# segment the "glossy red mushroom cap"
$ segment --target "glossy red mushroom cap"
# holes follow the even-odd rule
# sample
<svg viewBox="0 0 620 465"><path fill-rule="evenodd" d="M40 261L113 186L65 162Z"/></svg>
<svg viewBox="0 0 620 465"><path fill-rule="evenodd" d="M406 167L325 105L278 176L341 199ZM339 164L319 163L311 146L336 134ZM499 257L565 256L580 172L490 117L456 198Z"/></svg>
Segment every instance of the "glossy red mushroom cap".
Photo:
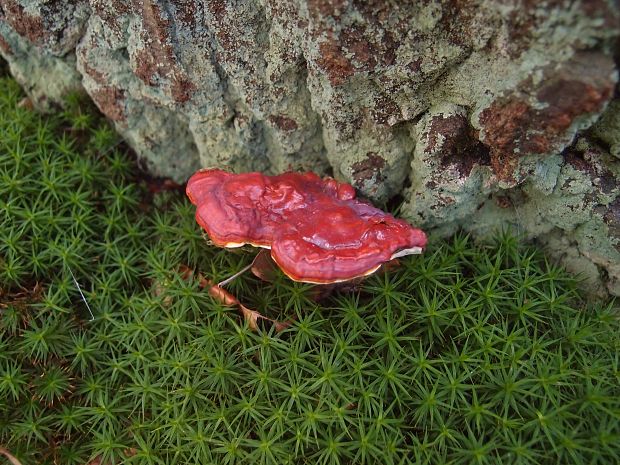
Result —
<svg viewBox="0 0 620 465"><path fill-rule="evenodd" d="M276 176L266 176L259 173L232 174L218 169L207 169L195 173L188 182L186 192L192 203L197 206L196 221L205 229L215 244L224 247L237 247L247 244L271 249L272 258L292 280L321 284L345 281L370 274L392 258L422 251L427 242L424 232L393 216L355 198L355 190L351 185L338 182L330 178L322 179L314 173L287 173Z"/></svg>

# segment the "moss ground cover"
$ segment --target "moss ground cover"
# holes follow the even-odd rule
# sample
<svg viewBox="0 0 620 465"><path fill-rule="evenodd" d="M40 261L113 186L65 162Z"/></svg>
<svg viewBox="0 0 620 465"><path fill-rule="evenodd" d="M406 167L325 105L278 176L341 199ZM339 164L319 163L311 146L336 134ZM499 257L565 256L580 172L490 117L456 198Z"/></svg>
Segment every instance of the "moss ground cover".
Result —
<svg viewBox="0 0 620 465"><path fill-rule="evenodd" d="M279 277L274 284L263 284L248 274L234 281L229 289L247 305L279 319L295 318L293 324L280 334L268 327L253 333L235 311L218 303L180 270L188 266L217 281L244 267L252 258L248 251L229 252L209 247L193 219L193 208L177 190L152 193L124 152L117 150L114 133L105 123L74 105L63 115L45 119L17 105L23 96L14 82L0 79L0 444L24 463L83 464L87 462L153 464L256 464L450 463L457 464L620 463L620 326L612 303L590 305L576 291L574 279L508 234L499 235L494 245L477 245L462 235L432 247L422 256L404 260L400 269L373 276L355 288L315 303L307 286ZM81 285L94 319L73 281L72 274Z"/></svg>

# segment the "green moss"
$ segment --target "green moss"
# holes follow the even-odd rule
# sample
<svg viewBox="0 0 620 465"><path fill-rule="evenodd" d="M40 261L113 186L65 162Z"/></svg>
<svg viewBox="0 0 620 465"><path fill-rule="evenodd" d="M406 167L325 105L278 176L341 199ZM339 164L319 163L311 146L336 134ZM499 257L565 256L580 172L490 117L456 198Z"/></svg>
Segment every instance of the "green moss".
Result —
<svg viewBox="0 0 620 465"><path fill-rule="evenodd" d="M430 248L423 256L404 260L400 269L371 277L354 289L333 294L319 303L311 299L310 287L281 277L272 285L248 276L236 279L229 289L246 304L273 317L293 320L292 327L277 335L271 327L253 333L235 311L212 300L196 279L183 277L181 266L189 267L216 281L238 270L252 259L247 251L230 252L209 247L194 220L193 208L178 191L149 192L153 184L139 179L106 124L70 110L63 118L46 119L16 106L22 94L11 80L0 80L0 443L25 463L83 464L98 456L105 463L270 463L395 463L515 463L614 463L620 460L620 327L613 305L588 305L575 290L575 280L509 235L500 235L493 246L478 246L462 235ZM70 274L74 274L94 315L93 320Z"/></svg>

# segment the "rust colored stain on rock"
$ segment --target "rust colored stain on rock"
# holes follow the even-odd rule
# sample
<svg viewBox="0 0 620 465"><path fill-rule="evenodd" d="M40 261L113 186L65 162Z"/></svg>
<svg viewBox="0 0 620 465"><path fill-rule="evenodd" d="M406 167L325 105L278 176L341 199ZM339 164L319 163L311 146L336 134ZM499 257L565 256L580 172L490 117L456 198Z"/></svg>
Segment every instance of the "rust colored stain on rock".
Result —
<svg viewBox="0 0 620 465"><path fill-rule="evenodd" d="M342 32L342 35L344 46L353 56L355 60L358 64L358 68L367 71L372 70L376 67L378 55L371 44L364 36L364 29L356 25L345 28Z"/></svg>
<svg viewBox="0 0 620 465"><path fill-rule="evenodd" d="M528 120L528 116L531 110L529 106L526 102L515 96L508 97L510 98L496 100L489 108L485 109L481 115L480 120L483 126L485 133L485 139L491 147L505 151L513 151L516 147L520 140L520 136L527 128L525 127Z"/></svg>
<svg viewBox="0 0 620 465"><path fill-rule="evenodd" d="M343 0L308 0L308 10L312 18L316 20L321 20L328 17L337 15L340 12L347 6L347 2Z"/></svg>
<svg viewBox="0 0 620 465"><path fill-rule="evenodd" d="M318 65L326 74L331 84L335 86L343 84L346 80L346 79L354 74L355 70L350 61L345 57L339 44L337 44L333 39L325 42L321 43L319 47L321 56L316 61Z"/></svg>
<svg viewBox="0 0 620 465"><path fill-rule="evenodd" d="M399 121L403 119L401 110L397 103L387 96L382 96L374 101L374 105L371 109L370 112L374 122L383 125L390 125L390 118L394 118Z"/></svg>
<svg viewBox="0 0 620 465"><path fill-rule="evenodd" d="M157 84L157 77L163 78L169 81L170 94L176 102L183 103L190 99L195 86L180 67L172 46L169 30L171 26L169 20L165 18L161 9L154 1L148 0L143 2L136 2L136 8L140 8L144 31L143 38L144 43L150 45L140 50L136 55L137 66L134 72L145 84L152 86Z"/></svg>
<svg viewBox="0 0 620 465"><path fill-rule="evenodd" d="M480 119L484 129L486 144L490 147L491 157L491 165L496 175L501 179L510 179L517 163L518 156L515 151L519 147L525 148L529 126L531 109L527 103L515 96L508 99L497 101L482 113Z"/></svg>
<svg viewBox="0 0 620 465"><path fill-rule="evenodd" d="M474 27L473 31L471 26L477 12L479 12L482 6L482 2L475 0L447 0L440 3L442 6L441 17L439 21L441 25L441 29L445 30L445 35L448 41L452 44L460 47L465 46L471 41L471 37L479 32Z"/></svg>
<svg viewBox="0 0 620 465"><path fill-rule="evenodd" d="M125 99L125 91L114 86L104 86L90 94L93 100L101 112L105 114L109 118L114 121L123 121L126 119L124 103Z"/></svg>
<svg viewBox="0 0 620 465"><path fill-rule="evenodd" d="M226 0L211 0L207 2L207 10L213 15L215 22L219 27L214 27L214 32L220 45L224 50L229 51L235 48L235 42L231 35L231 30L230 26L231 20L228 12ZM222 61L226 61L226 60L217 56Z"/></svg>
<svg viewBox="0 0 620 465"><path fill-rule="evenodd" d="M13 0L0 0L0 21L7 23L15 32L33 44L56 56L62 56L71 51L77 44L86 21L85 13L88 7L88 0L41 0L35 1Z"/></svg>
<svg viewBox="0 0 620 465"><path fill-rule="evenodd" d="M120 0L90 0L89 3L92 10L93 14L101 18L102 22L119 37L123 35L124 29L122 22L123 17L124 17L132 11L131 6L126 1Z"/></svg>
<svg viewBox="0 0 620 465"><path fill-rule="evenodd" d="M110 6L115 11L119 14L126 14L130 12L132 7L128 4L126 0L88 0L92 7L96 3L101 3L101 4Z"/></svg>
<svg viewBox="0 0 620 465"><path fill-rule="evenodd" d="M90 0L89 3L94 13L105 21L106 24L115 23L118 18L130 12L131 10L130 6L125 1L119 0Z"/></svg>
<svg viewBox="0 0 620 465"><path fill-rule="evenodd" d="M560 79L543 87L537 94L538 100L549 105L549 107L542 110L548 121L548 127L553 130L558 131L564 130L570 126L575 117L581 114L588 113L593 113L599 111L604 103L611 97L613 90L613 83L611 82L599 86L577 80L564 79Z"/></svg>
<svg viewBox="0 0 620 465"><path fill-rule="evenodd" d="M510 2L513 8L507 15L505 19L505 25L508 38L506 45L506 52L512 58L517 58L536 40L535 35L545 21L548 21L553 12L567 8L567 4L566 0L547 0L543 3L539 0L518 0L515 2ZM603 19L607 11L596 8L590 8L588 11L590 17ZM545 9L546 14L540 14L541 7ZM591 0L584 0L583 3L593 2Z"/></svg>
<svg viewBox="0 0 620 465"><path fill-rule="evenodd" d="M431 154L437 147L439 140L442 135L445 140L442 148L452 151L457 146L462 145L467 137L468 123L464 116L457 115L451 115L447 117L438 116L432 119L428 133L428 142L424 151Z"/></svg>
<svg viewBox="0 0 620 465"><path fill-rule="evenodd" d="M337 26L326 25L325 17L329 14L335 17L334 21L339 22L336 12L343 11L341 7L346 8L346 12L350 14L354 11L364 11L369 7L357 4L344 6L319 4L315 6L321 10L319 30L327 31L327 39L319 45L320 55L316 61L318 65L327 75L333 85L340 85L351 75L361 72L374 72L379 66L386 67L394 64L396 60L396 51L400 45L387 26L388 18L383 15L379 17L373 15L365 16L365 21L356 21L351 24L342 24L342 30ZM370 9L379 13L383 11L371 5Z"/></svg>
<svg viewBox="0 0 620 465"><path fill-rule="evenodd" d="M182 103L186 102L190 100L193 93L196 89L195 85L189 78L185 77L181 77L174 75L171 81L171 94L173 98L176 102Z"/></svg>
<svg viewBox="0 0 620 465"><path fill-rule="evenodd" d="M0 0L0 13L4 13L0 18L5 21L21 36L29 40L36 45L42 45L46 35L43 20L41 16L35 16L30 14L25 11L23 6L14 0Z"/></svg>
<svg viewBox="0 0 620 465"><path fill-rule="evenodd" d="M422 59L423 58L416 58L416 59L407 64L407 68L414 73L418 73L421 71Z"/></svg>
<svg viewBox="0 0 620 465"><path fill-rule="evenodd" d="M206 3L208 9L213 15L217 20L222 20L226 14L226 0L208 0Z"/></svg>
<svg viewBox="0 0 620 465"><path fill-rule="evenodd" d="M197 2L194 0L177 0L175 1L177 16L179 21L183 26L188 27L194 27L196 20L197 6Z"/></svg>
<svg viewBox="0 0 620 465"><path fill-rule="evenodd" d="M102 85L106 85L108 79L105 73L102 72L92 66L85 60L82 63L85 74L94 80L97 84Z"/></svg>
<svg viewBox="0 0 620 465"><path fill-rule="evenodd" d="M618 186L616 178L606 165L602 159L602 152L596 148L589 148L585 151L577 150L574 146L564 152L564 160L574 168L579 171L587 175L591 180L592 184L597 186L598 190L602 193L607 195L611 194L616 190Z"/></svg>
<svg viewBox="0 0 620 465"><path fill-rule="evenodd" d="M610 230L611 235L615 237L620 237L620 197L617 197L612 203L608 205L607 210L603 215L603 219L607 225ZM620 250L620 244L616 244L616 248Z"/></svg>
<svg viewBox="0 0 620 465"><path fill-rule="evenodd" d="M598 112L612 96L615 82L612 77L614 65L610 58L598 53L580 53L558 70L550 67L544 70L540 86L535 86L530 78L521 83L516 91L497 99L479 115L485 144L489 146L491 153L491 164L500 179L509 180L521 156L531 154L546 154L563 148L563 144L568 143L569 129L578 117ZM534 94L539 103L534 107L529 100Z"/></svg>
<svg viewBox="0 0 620 465"><path fill-rule="evenodd" d="M163 76L170 72L170 66L174 66L174 54L170 45L165 43L169 38L166 30L169 25L167 21L162 19L159 15L159 11L158 7L147 1L143 2L137 2L136 7L141 9L142 22L144 30L143 38L145 43L149 43L150 47L143 49L137 58L137 67L134 72L142 81L149 85L153 85L155 76Z"/></svg>
<svg viewBox="0 0 620 465"><path fill-rule="evenodd" d="M490 164L488 149L477 139L466 117L458 114L445 117L437 116L432 119L427 135L427 144L424 150L428 154L437 151L440 159L440 166L445 168L451 166L457 169L460 176L468 176L476 165L485 166Z"/></svg>
<svg viewBox="0 0 620 465"><path fill-rule="evenodd" d="M536 36L545 22L558 11L566 10L571 3L582 12L584 16L600 21L599 28L617 28L620 16L617 1L608 2L604 0L586 0L571 2L563 0L547 0L543 3L539 0L520 0L513 2L513 9L506 15L505 26L508 37L506 45L506 52L512 58L517 58L530 47L531 43L536 42ZM541 8L545 8L545 14L541 14Z"/></svg>
<svg viewBox="0 0 620 465"><path fill-rule="evenodd" d="M368 152L365 160L357 162L351 165L352 171L352 176L356 185L361 186L366 181L373 180L374 177L375 182L382 182L385 178L381 171L386 165L386 161L374 152Z"/></svg>
<svg viewBox="0 0 620 465"><path fill-rule="evenodd" d="M585 0L580 4L580 8L586 16L602 20L602 24L598 27L605 28L617 28L620 20L620 10L618 1L616 0L610 2L603 0Z"/></svg>
<svg viewBox="0 0 620 465"><path fill-rule="evenodd" d="M275 126L284 131L290 131L294 130L298 128L298 124L295 120L290 118L283 115L270 115L268 118L270 122L272 122Z"/></svg>
<svg viewBox="0 0 620 465"><path fill-rule="evenodd" d="M381 40L377 40L377 38L369 28L355 24L344 29L341 34L343 41L343 48L352 55L357 69L363 71L373 71L380 64L384 66L392 65L395 61L396 57L395 51L398 47L398 45L389 31L381 30Z"/></svg>
<svg viewBox="0 0 620 465"><path fill-rule="evenodd" d="M513 202L511 200L508 196L504 196L500 195L495 198L495 202L497 206L503 209L505 209L509 208L513 206Z"/></svg>
<svg viewBox="0 0 620 465"><path fill-rule="evenodd" d="M10 46L7 41L6 41L2 35L0 35L0 49L7 55L12 55L13 52Z"/></svg>

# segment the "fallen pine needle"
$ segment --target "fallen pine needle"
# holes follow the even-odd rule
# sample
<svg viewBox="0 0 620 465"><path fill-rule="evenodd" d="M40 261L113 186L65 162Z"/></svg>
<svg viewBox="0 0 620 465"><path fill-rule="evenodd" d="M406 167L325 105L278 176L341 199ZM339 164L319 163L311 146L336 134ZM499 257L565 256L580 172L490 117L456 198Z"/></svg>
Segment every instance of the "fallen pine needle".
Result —
<svg viewBox="0 0 620 465"><path fill-rule="evenodd" d="M254 331L258 331L258 323L261 319L267 321L274 325L276 332L280 332L290 326L291 322L282 322L266 317L259 312L248 308L241 304L239 300L232 294L212 281L205 278L202 274L198 273L199 285L202 289L207 289L207 291L212 297L226 306L237 307L240 311L245 321L247 321L249 327ZM181 272L184 279L190 278L195 272L186 266L181 266Z"/></svg>
<svg viewBox="0 0 620 465"><path fill-rule="evenodd" d="M0 454L4 455L9 461L12 465L22 465L20 461L7 450L1 447L0 448Z"/></svg>

